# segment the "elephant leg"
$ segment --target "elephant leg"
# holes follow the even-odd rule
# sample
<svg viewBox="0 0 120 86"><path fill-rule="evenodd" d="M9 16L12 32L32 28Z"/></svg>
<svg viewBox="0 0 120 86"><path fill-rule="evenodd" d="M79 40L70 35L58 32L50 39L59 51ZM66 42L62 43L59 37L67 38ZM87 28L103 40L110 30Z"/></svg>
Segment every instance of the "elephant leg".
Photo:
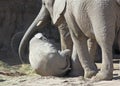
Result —
<svg viewBox="0 0 120 86"><path fill-rule="evenodd" d="M72 51L73 44L72 40L70 36L69 30L67 26L66 22L64 22L58 26L60 35L61 45L61 50L70 49Z"/></svg>
<svg viewBox="0 0 120 86"><path fill-rule="evenodd" d="M77 53L75 47L74 48L73 44L70 34L69 30L67 26L66 22L64 22L60 25L59 25L58 29L59 28L61 43L61 50L70 49L71 51L71 56L72 54L71 61L71 70L68 74L68 76L72 77L79 76L83 76L83 69L79 61Z"/></svg>
<svg viewBox="0 0 120 86"><path fill-rule="evenodd" d="M95 80L99 80L97 81L102 80L108 80L112 79L113 75L113 67L112 54L112 46L113 38L112 38L108 40L108 38L105 38L105 39L101 41L101 40L98 39L98 41L102 51L102 64L101 69L97 74L95 77L92 78ZM101 39L103 38L98 37Z"/></svg>
<svg viewBox="0 0 120 86"><path fill-rule="evenodd" d="M85 78L89 78L96 74L97 70L97 69L92 59L88 57L90 57L88 50L87 43L87 39L82 33L78 33L83 35L77 37L73 31L71 30L73 29L70 29L70 33L73 41L73 43L75 46L79 59L80 62L84 70L84 76Z"/></svg>
<svg viewBox="0 0 120 86"><path fill-rule="evenodd" d="M71 14L72 13L68 13L70 12L69 9L68 9L65 15L66 22L67 22L70 33L73 43L73 44L75 47L76 51L78 55L79 60L84 70L84 76L85 78L89 78L96 74L97 70L96 66L95 65L95 64L91 58L90 57L89 59L90 55L88 51L87 41L87 37L83 34L79 27L76 23L76 22Z"/></svg>
<svg viewBox="0 0 120 86"><path fill-rule="evenodd" d="M104 80L108 80L112 79L113 75L113 68L112 53L112 48L115 36L115 26L114 28L115 20L114 13L110 13L114 10L107 8L109 7L102 9L102 7L98 7L100 8L95 8L98 9L96 13L96 10L95 10L96 14L91 14L90 13L90 17L92 24L95 35L96 40L100 47L102 52L102 64L101 69L97 74L94 78L93 76L93 80L97 81ZM94 13L94 9L93 12ZM96 15L98 16L95 16ZM103 15L105 16L102 16ZM109 20L110 19L112 20Z"/></svg>
<svg viewBox="0 0 120 86"><path fill-rule="evenodd" d="M93 76L93 80L98 80L96 81L103 80L108 80L112 79L113 75L113 68L112 53L112 47L114 40L115 34L114 33L114 29L113 28L109 28L107 26L106 30L107 28L109 29L106 33L105 30L100 30L102 31L97 32L98 29L95 30L96 34L96 39L101 48L102 54L102 64L101 69L97 74L94 78ZM104 33L104 37L103 35ZM112 37L111 35L112 33Z"/></svg>
<svg viewBox="0 0 120 86"><path fill-rule="evenodd" d="M75 45L73 45L73 48L71 60L71 70L68 75L69 76L75 77L78 76L83 76L84 74L84 72L79 60L77 52L75 48Z"/></svg>

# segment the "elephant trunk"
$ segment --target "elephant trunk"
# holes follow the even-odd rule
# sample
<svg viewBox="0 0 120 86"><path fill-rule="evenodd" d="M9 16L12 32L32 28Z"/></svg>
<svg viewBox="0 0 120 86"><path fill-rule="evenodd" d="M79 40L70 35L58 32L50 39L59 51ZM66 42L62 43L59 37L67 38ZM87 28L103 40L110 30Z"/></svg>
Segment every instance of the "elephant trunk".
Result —
<svg viewBox="0 0 120 86"><path fill-rule="evenodd" d="M56 67L58 67L58 71L57 72L58 74L54 76L64 76L71 70L70 65L71 67L70 62L71 57L70 54L71 56L71 51L68 49L66 49L60 52L59 53L59 57L58 55L59 59L58 60L60 64ZM57 61L56 60L56 62L57 62Z"/></svg>
<svg viewBox="0 0 120 86"><path fill-rule="evenodd" d="M21 61L23 62L22 59L24 56L25 49L28 44L28 43L32 37L36 32L37 31L37 27L36 24L37 26L37 21L35 21L29 28L24 35L20 43L19 48L19 56ZM43 21L41 21L40 26L43 26Z"/></svg>
<svg viewBox="0 0 120 86"><path fill-rule="evenodd" d="M58 71L62 74L59 75L57 75L61 77L64 76L71 70L70 65L71 67L70 62L70 58L68 59L67 57L66 62L67 62L66 65L67 63L66 67L63 68Z"/></svg>
<svg viewBox="0 0 120 86"><path fill-rule="evenodd" d="M37 27L34 25L36 23L32 24L26 32L21 41L19 47L19 56L21 61L23 62L22 59L24 56L24 52L26 51L24 51L28 43L31 38L36 32L37 30L35 28ZM41 21L41 23L42 23L42 22ZM34 28L34 29L33 29L33 28Z"/></svg>
<svg viewBox="0 0 120 86"><path fill-rule="evenodd" d="M28 46L30 39L34 36L32 35L36 35L34 34L38 31L38 27L37 27L38 25L40 30L42 28L46 25L48 25L46 24L50 22L47 20L50 20L50 16L48 10L43 6L40 11L38 15L35 19L34 21L30 26L24 35L20 43L19 48L19 56L21 61L23 62L23 60L22 60L25 55L24 56L25 52L24 54L26 46Z"/></svg>

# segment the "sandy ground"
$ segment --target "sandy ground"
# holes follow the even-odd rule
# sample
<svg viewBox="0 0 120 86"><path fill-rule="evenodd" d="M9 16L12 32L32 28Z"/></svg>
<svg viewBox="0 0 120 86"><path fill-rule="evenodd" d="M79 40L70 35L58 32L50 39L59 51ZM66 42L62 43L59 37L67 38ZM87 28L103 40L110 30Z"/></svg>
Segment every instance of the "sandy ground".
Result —
<svg viewBox="0 0 120 86"><path fill-rule="evenodd" d="M84 78L80 76L81 77L55 77L51 76L45 77L35 74L31 69L30 65L27 65L23 67L24 66L12 66L10 69L10 66L5 69L4 69L6 66L2 68L0 68L0 86L120 86L120 78L119 74L120 76L119 64L114 64L114 75L113 80L109 81L105 81L95 82L94 83L87 79L84 79ZM100 68L100 65L102 64L97 64L98 68Z"/></svg>

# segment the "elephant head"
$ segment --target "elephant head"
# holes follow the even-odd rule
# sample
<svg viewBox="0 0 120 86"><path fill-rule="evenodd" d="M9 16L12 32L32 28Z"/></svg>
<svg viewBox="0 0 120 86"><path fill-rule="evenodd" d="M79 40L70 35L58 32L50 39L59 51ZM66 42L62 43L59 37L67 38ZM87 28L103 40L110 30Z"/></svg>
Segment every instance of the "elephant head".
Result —
<svg viewBox="0 0 120 86"><path fill-rule="evenodd" d="M62 75L66 74L66 72L70 70L70 51L71 50L67 49L63 51L58 51L52 43L45 37L40 33L36 34L30 41L29 48L29 57L30 63L33 69L39 74L45 76L52 76L50 75L59 76L64 76Z"/></svg>
<svg viewBox="0 0 120 86"><path fill-rule="evenodd" d="M48 22L52 20L54 25L55 24L56 24L59 19L61 22L60 16L63 12L65 7L65 4L66 0L63 0L61 3L61 0L42 0L42 7L38 15L35 19L34 21L30 26L24 35L20 43L19 48L19 56L21 60L21 62L24 56L24 51L26 47L28 44L28 43L33 36L33 34L34 36L37 30L37 26L39 26L39 29L45 26ZM58 23L60 23L59 21Z"/></svg>

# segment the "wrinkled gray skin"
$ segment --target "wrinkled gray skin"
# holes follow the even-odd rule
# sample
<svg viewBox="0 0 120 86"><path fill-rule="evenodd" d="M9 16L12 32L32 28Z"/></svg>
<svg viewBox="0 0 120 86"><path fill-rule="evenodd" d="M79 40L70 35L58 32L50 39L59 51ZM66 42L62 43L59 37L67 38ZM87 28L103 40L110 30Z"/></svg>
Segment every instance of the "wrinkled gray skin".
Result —
<svg viewBox="0 0 120 86"><path fill-rule="evenodd" d="M28 43L33 36L34 34L35 36L35 34L38 29L39 26L39 30L40 29L47 25L47 23L51 22L53 22L49 20L53 19L53 6L54 0L42 0L42 7L38 15L34 21L30 26L23 37L20 43L19 48L19 55L22 61L23 58L24 60L25 54L24 55L25 49L28 44ZM64 19L64 15L62 18L62 22L61 22L56 25L58 28L60 33L61 43L61 50L70 49L72 52L73 45L70 35L69 31L67 27L66 21ZM69 72L69 76L78 76L83 75L83 68L82 68L80 63L78 59L78 56L75 54L77 54L75 49L74 47L72 56L71 61L71 65L72 63L71 67L72 69L70 73Z"/></svg>
<svg viewBox="0 0 120 86"><path fill-rule="evenodd" d="M119 30L118 29L120 26L120 8L119 3L115 0L68 0L66 1L64 0L64 2L59 3L61 7L58 8L64 8L63 7L65 2L68 3L64 6L66 6L66 9L64 13L65 18L69 28L72 39L78 54L79 58L80 61L85 73L84 76L88 78L95 76L91 79L96 80L108 80L112 79L113 75L113 71L112 52L112 47L115 37L115 32ZM97 70L94 63L90 57L87 46L87 39L90 38L93 40L96 40L100 47L102 51L102 64L101 69L97 74ZM61 11L61 9L59 9L57 13L57 9L54 15L55 17L53 20L54 23L58 23L57 22L60 18L59 14L56 14L62 12ZM58 5L57 3L58 1L56 0L56 9Z"/></svg>
<svg viewBox="0 0 120 86"><path fill-rule="evenodd" d="M45 76L52 76L50 75L57 76L64 76L66 73L67 72L70 70L70 50L68 49L66 49L62 51L58 51L52 43L45 37L40 33L36 34L30 41L29 48L29 60L32 67L38 74Z"/></svg>
<svg viewBox="0 0 120 86"><path fill-rule="evenodd" d="M118 58L119 60L120 56L120 28L118 32L116 33L118 34L114 34L116 35L115 38L113 46L113 58L116 59ZM95 57L95 61L99 61L100 63L101 59L102 56L101 55L101 50L99 46L98 45L95 53L96 54L94 54L96 58Z"/></svg>
<svg viewBox="0 0 120 86"><path fill-rule="evenodd" d="M42 24L45 24L45 21L41 21L41 19L45 17L45 12L41 15L44 15L41 17L40 15L44 10L49 13L52 18L53 24L58 25L63 21L67 20L66 21L69 28L70 34L72 38L74 46L79 58L79 60L85 72L84 77L89 78L95 75L96 76L91 79L96 80L108 80L112 79L113 75L113 71L112 54L112 47L115 36L115 33L119 27L120 23L118 20L120 20L120 13L119 8L120 10L120 5L119 0L63 0L61 3L61 0L56 0L50 3L50 0L42 0L43 3L42 8L36 19L36 22L32 23L34 24L34 26L39 23L40 27L42 27ZM95 65L93 60L90 58L92 58L88 51L87 43L87 39L89 38L95 42L98 41L96 42L100 45L102 52L102 65L101 69L97 74L97 69ZM27 31L23 38L22 42L26 43L31 36L28 36L37 30L33 29L29 29L34 27L33 26L32 24L31 26ZM22 43L20 46L21 47ZM65 16L65 20L64 19Z"/></svg>

